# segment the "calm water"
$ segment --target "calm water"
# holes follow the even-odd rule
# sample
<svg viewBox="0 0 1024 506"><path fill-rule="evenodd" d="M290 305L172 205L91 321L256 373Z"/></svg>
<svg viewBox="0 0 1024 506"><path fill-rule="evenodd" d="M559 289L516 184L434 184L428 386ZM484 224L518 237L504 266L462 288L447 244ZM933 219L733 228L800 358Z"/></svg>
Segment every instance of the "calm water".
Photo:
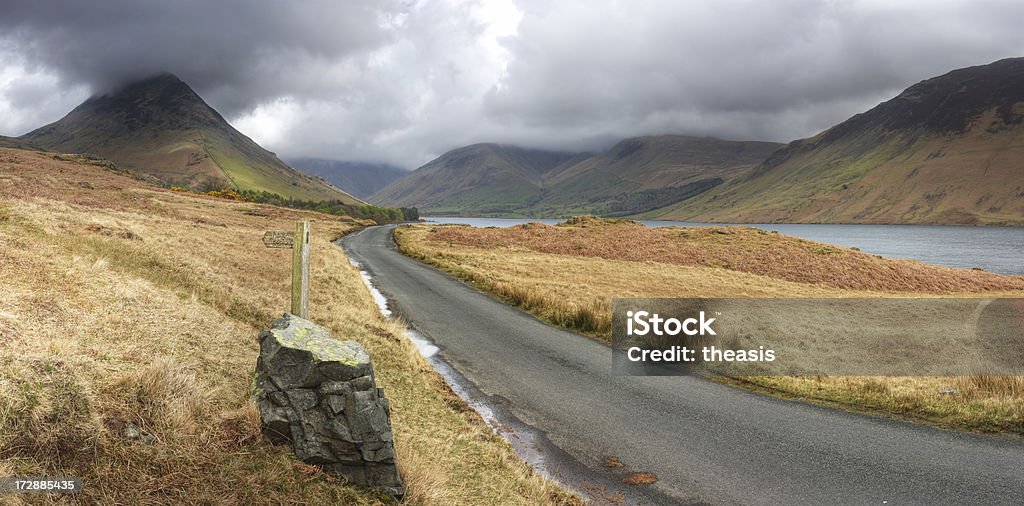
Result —
<svg viewBox="0 0 1024 506"><path fill-rule="evenodd" d="M816 224L750 224L749 226L815 241L859 248L863 251L892 258L908 258L934 264L965 268L979 267L991 272L1024 275L1024 228L897 225L838 225ZM506 227L528 222L556 223L563 220L547 219L508 219L486 218L426 217L429 222L467 224L479 227ZM642 221L646 225L652 227L679 226L722 226L715 224L663 221Z"/></svg>

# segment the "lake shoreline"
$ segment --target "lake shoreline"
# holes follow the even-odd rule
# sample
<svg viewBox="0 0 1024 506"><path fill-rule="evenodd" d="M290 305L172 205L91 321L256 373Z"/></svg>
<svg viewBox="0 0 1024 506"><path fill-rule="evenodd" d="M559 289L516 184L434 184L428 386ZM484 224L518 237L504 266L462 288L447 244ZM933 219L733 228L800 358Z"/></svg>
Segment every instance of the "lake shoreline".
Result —
<svg viewBox="0 0 1024 506"><path fill-rule="evenodd" d="M952 268L981 269L994 273L1024 276L1024 227L1007 227L938 225L810 224L752 224L681 222L658 220L638 220L644 225L653 228L677 226L684 227L751 227L819 242L860 249L865 252L889 258L909 259ZM497 218L476 218L445 216L423 216L427 223L448 224L465 224L481 227L493 226L501 228L529 222L538 222L552 225L564 221L559 219Z"/></svg>

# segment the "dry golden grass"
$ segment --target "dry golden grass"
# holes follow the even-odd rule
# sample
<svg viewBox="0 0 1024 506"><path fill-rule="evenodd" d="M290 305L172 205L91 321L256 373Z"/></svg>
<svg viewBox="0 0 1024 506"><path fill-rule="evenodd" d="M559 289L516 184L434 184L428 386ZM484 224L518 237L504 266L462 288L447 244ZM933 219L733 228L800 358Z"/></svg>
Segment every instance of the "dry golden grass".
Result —
<svg viewBox="0 0 1024 506"><path fill-rule="evenodd" d="M403 337L403 326L383 318L345 254L329 241L363 225L349 219L164 191L84 161L56 161L49 155L0 148L0 343L0 475L83 476L86 489L74 498L83 503L377 504L388 498L347 484L296 461L287 447L271 447L259 434L259 415L249 395L258 346L255 336L288 306L289 250L264 249L260 239L264 229L290 230L296 218L314 218L311 318L340 337L360 341L373 356L377 379L391 400L396 446L410 504L522 504L579 502L577 498L538 476L455 395ZM21 495L18 501L47 502L58 498Z"/></svg>
<svg viewBox="0 0 1024 506"><path fill-rule="evenodd" d="M611 302L614 297L770 297L798 296L815 297L854 295L852 291L845 292L714 267L680 267L647 261L641 262L540 253L516 246L488 248L458 246L434 239L439 235L421 227L401 227L395 232L400 246L406 254L441 267L516 305L533 312L546 321L607 340L611 337Z"/></svg>
<svg viewBox="0 0 1024 506"><path fill-rule="evenodd" d="M843 289L896 292L905 291L921 293L974 292L1002 290L1024 290L1024 278L936 266L914 261L886 259L852 249L786 236L748 227L672 227L648 228L636 222L624 221L611 222L587 216L574 218L565 224L556 226L534 223L505 228L439 227L432 232L431 241L483 248L519 247L542 253L642 262L646 261L685 266L716 267L800 283Z"/></svg>
<svg viewBox="0 0 1024 506"><path fill-rule="evenodd" d="M616 297L853 297L951 296L1024 297L1024 278L933 266L911 261L883 259L844 248L744 228L648 229L627 223L611 224L589 218L573 220L574 226L527 225L505 229L480 229L461 226L415 226L396 229L396 239L402 252L439 267L550 322L607 341L610 337L611 300ZM911 418L954 428L1024 433L1024 377L967 376L963 377L749 377L735 383L778 394L837 406ZM956 395L941 394L944 387L954 387ZM662 254L672 261L655 261ZM802 262L814 264L804 270Z"/></svg>

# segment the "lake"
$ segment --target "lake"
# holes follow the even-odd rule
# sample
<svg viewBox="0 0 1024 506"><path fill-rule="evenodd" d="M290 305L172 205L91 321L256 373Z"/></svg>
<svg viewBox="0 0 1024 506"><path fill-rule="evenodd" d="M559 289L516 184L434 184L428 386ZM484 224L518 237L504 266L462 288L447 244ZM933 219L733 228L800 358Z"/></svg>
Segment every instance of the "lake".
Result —
<svg viewBox="0 0 1024 506"><path fill-rule="evenodd" d="M749 226L815 241L850 247L856 247L866 252L893 258L913 259L933 264L964 268L978 267L996 273L1024 275L1024 227L980 227L913 225L859 225L805 224L744 224ZM478 227L506 227L528 222L557 223L565 220L440 217L424 217L428 222L466 224ZM717 224L663 221L640 221L650 227L683 226L724 226L728 224Z"/></svg>

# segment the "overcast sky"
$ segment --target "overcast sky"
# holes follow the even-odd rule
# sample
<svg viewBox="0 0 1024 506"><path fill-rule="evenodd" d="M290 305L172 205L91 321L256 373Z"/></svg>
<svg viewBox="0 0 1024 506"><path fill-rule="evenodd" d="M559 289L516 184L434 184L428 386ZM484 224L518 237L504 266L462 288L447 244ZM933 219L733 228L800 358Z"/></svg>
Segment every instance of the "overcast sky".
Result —
<svg viewBox="0 0 1024 506"><path fill-rule="evenodd" d="M0 135L18 135L60 118L89 95L108 91L128 81L164 71L176 73L243 132L285 158L300 156L390 162L411 169L456 146L487 141L551 148L592 149L617 138L656 133L707 135L730 139L787 141L813 134L889 98L915 82L958 68L1024 54L1024 1L861 1L772 0L686 2L678 0L439 0L435 1L125 0L0 0Z"/></svg>

